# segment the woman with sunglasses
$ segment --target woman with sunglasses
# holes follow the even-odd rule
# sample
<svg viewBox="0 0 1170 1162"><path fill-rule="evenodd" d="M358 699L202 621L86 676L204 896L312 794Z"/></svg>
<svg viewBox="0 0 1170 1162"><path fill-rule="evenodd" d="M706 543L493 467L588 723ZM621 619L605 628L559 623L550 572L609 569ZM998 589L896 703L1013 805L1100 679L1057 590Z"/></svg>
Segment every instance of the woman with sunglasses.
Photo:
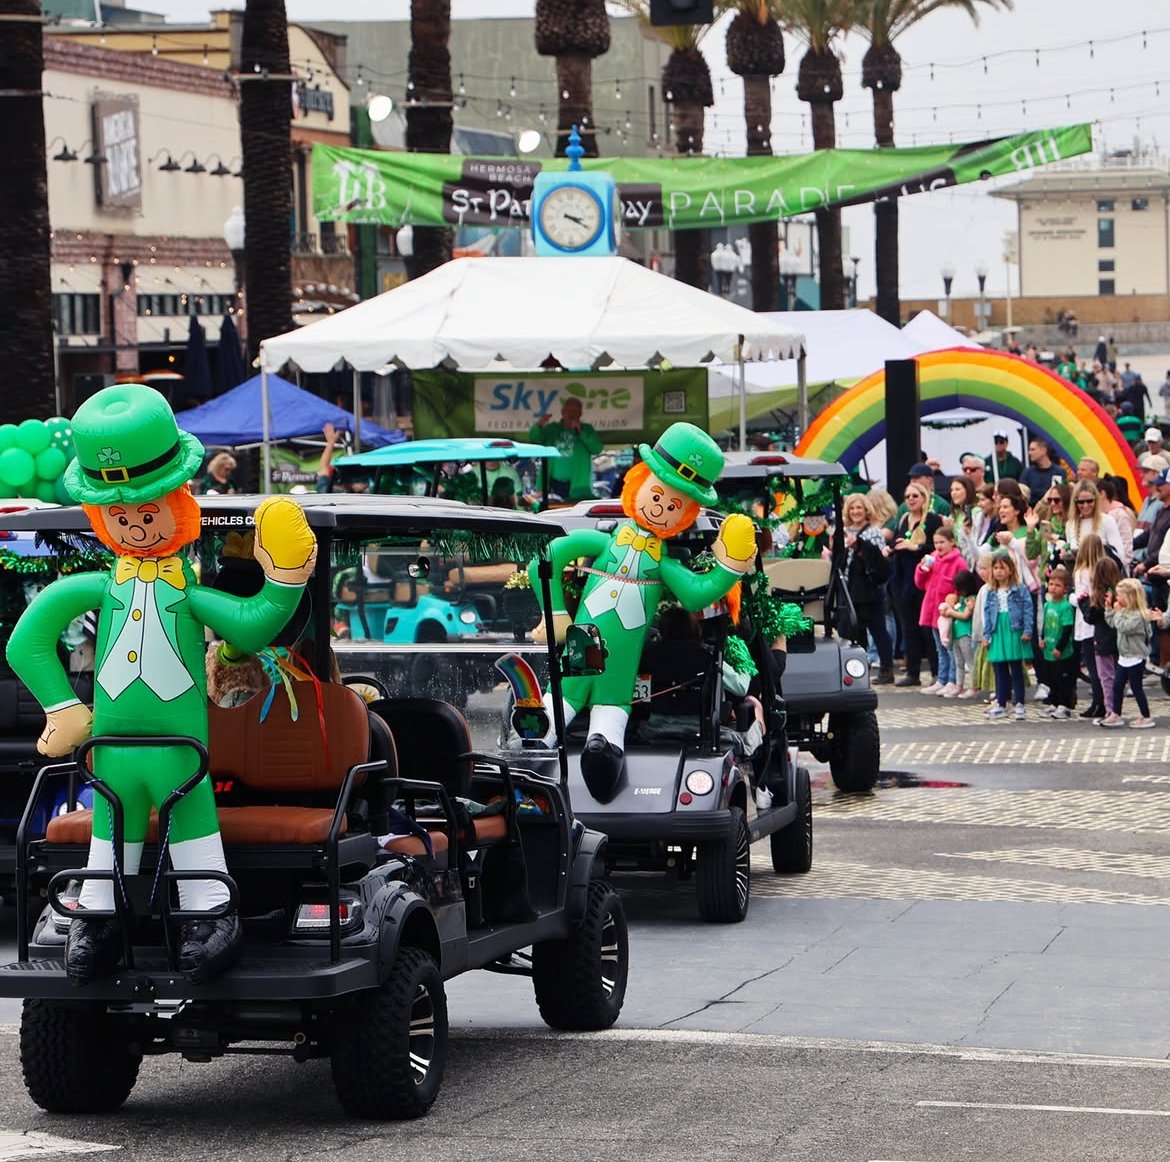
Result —
<svg viewBox="0 0 1170 1162"><path fill-rule="evenodd" d="M1077 482L1072 494L1074 511L1070 515L1066 528L1068 542L1071 550L1075 551L1085 535L1094 534L1101 538L1107 550L1121 563L1124 556L1124 547L1119 528L1114 518L1104 511L1098 489L1092 481L1083 480Z"/></svg>
<svg viewBox="0 0 1170 1162"><path fill-rule="evenodd" d="M906 672L894 685L902 687L921 686L920 672L923 658L927 659L932 676L931 688L937 691L937 661L933 638L919 623L924 592L915 584L915 569L932 548L934 533L943 524L940 516L929 510L930 497L926 488L912 480L903 491L906 510L899 518L895 527L891 565L890 590L902 629Z"/></svg>

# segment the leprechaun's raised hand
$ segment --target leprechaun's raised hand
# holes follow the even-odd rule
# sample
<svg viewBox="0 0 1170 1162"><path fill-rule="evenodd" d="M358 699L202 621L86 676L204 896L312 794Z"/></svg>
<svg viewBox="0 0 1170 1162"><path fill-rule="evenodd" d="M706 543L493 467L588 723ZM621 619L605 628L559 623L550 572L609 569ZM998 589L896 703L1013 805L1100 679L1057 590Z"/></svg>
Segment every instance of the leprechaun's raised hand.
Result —
<svg viewBox="0 0 1170 1162"><path fill-rule="evenodd" d="M269 580L290 585L303 585L313 572L317 554L317 543L300 506L288 497L271 497L260 503L255 512L255 536L254 555Z"/></svg>
<svg viewBox="0 0 1170 1162"><path fill-rule="evenodd" d="M88 707L80 702L46 713L46 726L37 742L37 751L48 757L62 757L70 754L83 742L92 736L92 714Z"/></svg>
<svg viewBox="0 0 1170 1162"><path fill-rule="evenodd" d="M753 524L750 518L742 514L732 514L724 520L717 538L712 547L712 551L719 562L727 568L738 573L746 573L751 568L756 556L757 549Z"/></svg>

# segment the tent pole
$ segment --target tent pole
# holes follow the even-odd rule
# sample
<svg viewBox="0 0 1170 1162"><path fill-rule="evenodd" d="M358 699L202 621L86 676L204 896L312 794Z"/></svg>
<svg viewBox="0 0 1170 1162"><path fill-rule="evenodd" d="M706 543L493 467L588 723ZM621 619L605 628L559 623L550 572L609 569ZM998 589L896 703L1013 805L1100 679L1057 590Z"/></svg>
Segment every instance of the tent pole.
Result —
<svg viewBox="0 0 1170 1162"><path fill-rule="evenodd" d="M809 406L807 376L806 353L802 348L797 361L798 391L798 422L800 439L807 432L809 424Z"/></svg>
<svg viewBox="0 0 1170 1162"><path fill-rule="evenodd" d="M353 436L355 453L360 453L361 449L361 397L360 372L356 369L352 370L352 383L354 426Z"/></svg>
<svg viewBox="0 0 1170 1162"><path fill-rule="evenodd" d="M743 339L741 335L736 347L736 356L738 368L739 388L739 451L746 451L746 387L745 368L743 354Z"/></svg>
<svg viewBox="0 0 1170 1162"><path fill-rule="evenodd" d="M269 392L267 368L262 364L261 369L262 438L262 478L259 491L264 495L271 491L271 457L270 434Z"/></svg>

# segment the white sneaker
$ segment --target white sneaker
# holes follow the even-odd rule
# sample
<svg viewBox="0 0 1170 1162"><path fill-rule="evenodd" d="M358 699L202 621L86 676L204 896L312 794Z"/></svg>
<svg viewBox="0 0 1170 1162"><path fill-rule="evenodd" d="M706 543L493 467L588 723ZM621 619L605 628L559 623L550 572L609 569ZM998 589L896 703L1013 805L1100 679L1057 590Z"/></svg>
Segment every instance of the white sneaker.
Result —
<svg viewBox="0 0 1170 1162"><path fill-rule="evenodd" d="M995 704L984 712L984 716L989 719L996 719L1006 717L1007 711L1005 707Z"/></svg>
<svg viewBox="0 0 1170 1162"><path fill-rule="evenodd" d="M1099 720L1099 725L1106 728L1118 728L1125 725L1125 719L1116 713L1111 712L1103 718Z"/></svg>
<svg viewBox="0 0 1170 1162"><path fill-rule="evenodd" d="M1054 718L1059 716L1058 713L1059 707L1055 706L1046 706L1039 712L1042 717Z"/></svg>
<svg viewBox="0 0 1170 1162"><path fill-rule="evenodd" d="M921 693L925 695L931 695L936 694L943 688L941 684L936 681L921 689Z"/></svg>
<svg viewBox="0 0 1170 1162"><path fill-rule="evenodd" d="M960 699L976 699L979 695L979 691L972 688L969 688L960 692L955 696Z"/></svg>
<svg viewBox="0 0 1170 1162"><path fill-rule="evenodd" d="M1130 728L1135 729L1152 729L1156 724L1156 720L1151 717L1137 717L1130 722Z"/></svg>
<svg viewBox="0 0 1170 1162"><path fill-rule="evenodd" d="M1023 703L1014 705L1014 718L1017 720L1026 720L1026 707Z"/></svg>
<svg viewBox="0 0 1170 1162"><path fill-rule="evenodd" d="M1054 719L1064 720L1071 719L1073 715L1072 710L1066 706L1060 706L1052 707L1051 717Z"/></svg>
<svg viewBox="0 0 1170 1162"><path fill-rule="evenodd" d="M1042 683L1037 685L1032 696L1034 701L1042 701L1047 698L1050 692L1050 689L1048 685Z"/></svg>
<svg viewBox="0 0 1170 1162"><path fill-rule="evenodd" d="M756 806L759 811L765 811L771 808L773 801L773 795L767 787L761 786L755 790L755 800Z"/></svg>
<svg viewBox="0 0 1170 1162"><path fill-rule="evenodd" d="M956 696L958 692L958 687L953 683L948 683L940 688L937 692L937 696L947 698L952 698Z"/></svg>

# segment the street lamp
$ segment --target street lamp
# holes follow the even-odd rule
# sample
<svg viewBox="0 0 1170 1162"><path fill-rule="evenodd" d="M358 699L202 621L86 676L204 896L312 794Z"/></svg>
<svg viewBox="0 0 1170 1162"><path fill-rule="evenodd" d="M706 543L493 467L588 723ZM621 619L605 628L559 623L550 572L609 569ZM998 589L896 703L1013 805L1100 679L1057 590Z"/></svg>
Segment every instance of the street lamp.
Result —
<svg viewBox="0 0 1170 1162"><path fill-rule="evenodd" d="M398 252L403 258L408 258L413 257L414 252L413 241L413 228L411 224L407 223L398 229L395 236L395 241Z"/></svg>
<svg viewBox="0 0 1170 1162"><path fill-rule="evenodd" d="M985 299L985 284L989 272L987 265L983 260L979 260L975 267L975 271L978 283L979 297L978 307L979 321L979 329L987 329L989 312Z"/></svg>
<svg viewBox="0 0 1170 1162"><path fill-rule="evenodd" d="M851 256L848 260L852 265L852 272L844 271L849 281L850 299L850 308L856 308L858 304L858 268L862 258L856 256Z"/></svg>
<svg viewBox="0 0 1170 1162"><path fill-rule="evenodd" d="M790 251L784 249L779 256L779 270L784 291L784 310L795 310L797 302L796 293L796 286L801 267L800 259Z"/></svg>
<svg viewBox="0 0 1170 1162"><path fill-rule="evenodd" d="M246 224L243 208L239 205L234 205L223 225L223 237L233 259L235 294L235 308L241 340L245 339L246 329L243 297Z"/></svg>
<svg viewBox="0 0 1170 1162"><path fill-rule="evenodd" d="M940 274L943 280L945 301L945 313L949 323L951 316L951 306L950 302L952 287L955 271L953 265L949 262L945 262L940 268Z"/></svg>
<svg viewBox="0 0 1170 1162"><path fill-rule="evenodd" d="M717 277L717 283L718 293L723 296L727 296L731 293L732 276L739 267L739 259L735 251L725 242L719 242L711 253L710 258L710 264Z"/></svg>

